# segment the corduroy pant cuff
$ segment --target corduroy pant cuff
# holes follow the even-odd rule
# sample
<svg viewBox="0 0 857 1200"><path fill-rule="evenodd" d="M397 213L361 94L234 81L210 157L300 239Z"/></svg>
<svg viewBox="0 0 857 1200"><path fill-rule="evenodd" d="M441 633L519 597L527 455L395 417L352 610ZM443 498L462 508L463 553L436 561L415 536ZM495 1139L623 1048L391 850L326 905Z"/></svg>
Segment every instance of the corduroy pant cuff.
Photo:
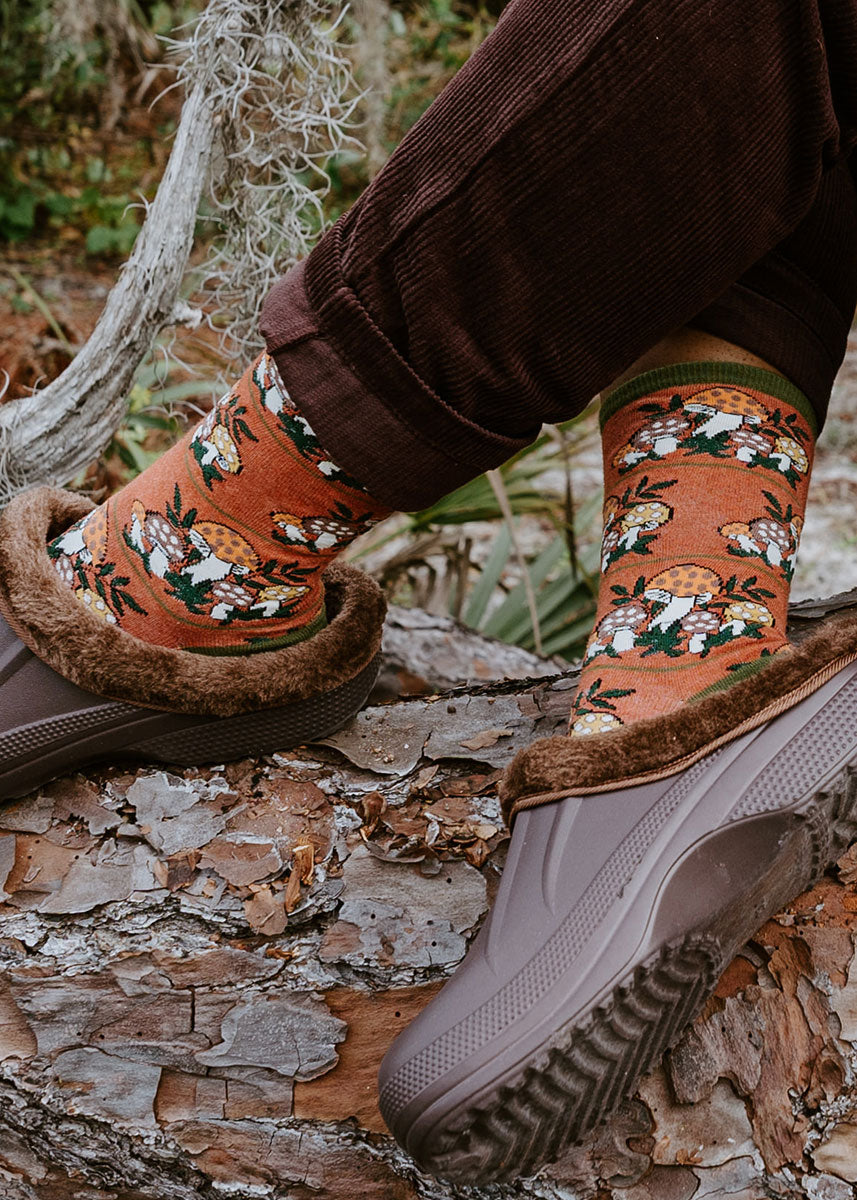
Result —
<svg viewBox="0 0 857 1200"><path fill-rule="evenodd" d="M407 512L423 508L486 470L498 466L537 437L539 424L528 437L514 439L493 433L461 416L419 378L380 330L344 278L339 265L339 228L335 224L307 258L288 271L265 298L260 328L290 394L333 460L360 481L372 495L394 509Z"/></svg>

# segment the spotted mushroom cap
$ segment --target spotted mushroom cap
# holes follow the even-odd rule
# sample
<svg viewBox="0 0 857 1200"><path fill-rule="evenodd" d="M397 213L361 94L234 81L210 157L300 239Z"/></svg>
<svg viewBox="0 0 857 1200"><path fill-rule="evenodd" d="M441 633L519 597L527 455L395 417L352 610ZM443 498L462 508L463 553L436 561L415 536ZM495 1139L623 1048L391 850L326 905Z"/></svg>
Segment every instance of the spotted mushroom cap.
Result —
<svg viewBox="0 0 857 1200"><path fill-rule="evenodd" d="M308 586L304 585L294 585L276 584L260 589L257 599L260 601L274 601L285 602L293 599L303 594L308 590Z"/></svg>
<svg viewBox="0 0 857 1200"><path fill-rule="evenodd" d="M804 524L803 518L799 515L795 515L792 519L791 524L798 537L801 535Z"/></svg>
<svg viewBox="0 0 857 1200"><path fill-rule="evenodd" d="M731 522L723 525L719 528L719 532L726 537L735 537L743 535L749 535L750 531L750 527L748 524L739 522Z"/></svg>
<svg viewBox="0 0 857 1200"><path fill-rule="evenodd" d="M319 516L307 518L304 523L304 528L309 534L320 535L326 533L330 534L338 539L353 537L359 527L357 522L350 524L344 521L330 517Z"/></svg>
<svg viewBox="0 0 857 1200"><path fill-rule="evenodd" d="M195 436L199 441L208 440L211 435L218 417L218 410L216 405L206 415L197 428Z"/></svg>
<svg viewBox="0 0 857 1200"><path fill-rule="evenodd" d="M233 474L237 473L241 466L241 462L235 442L224 426L217 424L211 434L211 441L217 449L220 457L225 464L224 469Z"/></svg>
<svg viewBox="0 0 857 1200"><path fill-rule="evenodd" d="M787 455L792 461L797 470L804 473L808 467L808 458L804 450L796 440L788 437L778 437L774 447L776 451Z"/></svg>
<svg viewBox="0 0 857 1200"><path fill-rule="evenodd" d="M54 560L54 567L60 577L67 586L71 586L76 579L76 576L72 559L67 554L62 554Z"/></svg>
<svg viewBox="0 0 857 1200"><path fill-rule="evenodd" d="M621 466L627 454L634 451L635 448L630 441L626 443L617 451L612 460L612 465L615 469Z"/></svg>
<svg viewBox="0 0 857 1200"><path fill-rule="evenodd" d="M768 626L774 625L774 617L765 606L752 601L735 601L724 609L723 616L725 621L738 620L746 621Z"/></svg>
<svg viewBox="0 0 857 1200"><path fill-rule="evenodd" d="M634 434L631 440L634 446L639 447L650 445L657 439L663 437L678 437L691 427L689 421L680 414L674 413L655 418Z"/></svg>
<svg viewBox="0 0 857 1200"><path fill-rule="evenodd" d="M224 562L229 562L237 566L244 566L250 569L256 569L260 564L259 557L249 542L233 529L228 526L204 520L195 523L191 530L207 544L212 555Z"/></svg>
<svg viewBox="0 0 857 1200"><path fill-rule="evenodd" d="M688 634L706 634L716 632L720 627L719 617L713 612L706 610L696 610L686 615L681 622L681 629Z"/></svg>
<svg viewBox="0 0 857 1200"><path fill-rule="evenodd" d="M636 504L624 514L620 523L622 530L626 531L636 526L655 522L658 526L666 523L672 515L671 510L668 506L660 502L652 502Z"/></svg>
<svg viewBox="0 0 857 1200"><path fill-rule="evenodd" d="M216 581L211 589L211 596L219 602L242 608L249 606L253 599L253 593L246 588L230 579Z"/></svg>
<svg viewBox="0 0 857 1200"><path fill-rule="evenodd" d="M285 512L272 512L271 517L273 522L278 525L284 527L291 525L296 527L301 528L303 524L303 518L298 515Z"/></svg>
<svg viewBox="0 0 857 1200"><path fill-rule="evenodd" d="M108 538L108 522L107 505L103 504L88 515L83 524L81 531L84 543L90 552L94 562L100 562L106 553Z"/></svg>
<svg viewBox="0 0 857 1200"><path fill-rule="evenodd" d="M768 411L761 403L745 392L732 388L717 386L693 394L684 401L684 408L694 412L705 409L728 414L740 415L746 419L761 421L768 417Z"/></svg>
<svg viewBox="0 0 857 1200"><path fill-rule="evenodd" d="M627 628L635 629L649 619L649 613L643 605L637 602L632 603L618 607L605 615L598 623L597 630L599 637L610 637L620 629Z"/></svg>
<svg viewBox="0 0 857 1200"><path fill-rule="evenodd" d="M729 441L732 446L739 448L748 448L759 454L766 455L772 450L772 443L769 438L751 429L742 427L730 433Z"/></svg>
<svg viewBox="0 0 857 1200"><path fill-rule="evenodd" d="M142 529L146 519L146 510L142 501L136 498L132 503L131 510L132 518L136 518Z"/></svg>
<svg viewBox="0 0 857 1200"><path fill-rule="evenodd" d="M78 600L86 606L92 613L108 623L115 624L116 618L102 597L96 592L88 588L78 587L74 593Z"/></svg>
<svg viewBox="0 0 857 1200"><path fill-rule="evenodd" d="M572 732L576 734L587 735L604 732L621 727L623 723L619 717L610 712L604 711L600 712L588 712L578 715L572 723Z"/></svg>
<svg viewBox="0 0 857 1200"><path fill-rule="evenodd" d="M788 527L771 518L763 517L753 520L750 524L749 529L752 537L775 544L782 550L788 549L792 543L792 535Z"/></svg>
<svg viewBox="0 0 857 1200"><path fill-rule="evenodd" d="M657 589L667 592L676 597L690 597L719 591L722 585L720 577L713 571L692 563L685 563L673 566L659 573L647 582L646 591Z"/></svg>
<svg viewBox="0 0 857 1200"><path fill-rule="evenodd" d="M187 544L182 534L163 516L157 513L148 513L144 525L144 533L148 540L159 546L170 561L178 561L184 558L187 551Z"/></svg>
<svg viewBox="0 0 857 1200"><path fill-rule="evenodd" d="M621 502L619 497L611 494L606 497L604 502L602 515L604 526L609 525L615 518L621 507Z"/></svg>
<svg viewBox="0 0 857 1200"><path fill-rule="evenodd" d="M605 529L601 544L602 556L613 552L618 546L621 534L618 528Z"/></svg>

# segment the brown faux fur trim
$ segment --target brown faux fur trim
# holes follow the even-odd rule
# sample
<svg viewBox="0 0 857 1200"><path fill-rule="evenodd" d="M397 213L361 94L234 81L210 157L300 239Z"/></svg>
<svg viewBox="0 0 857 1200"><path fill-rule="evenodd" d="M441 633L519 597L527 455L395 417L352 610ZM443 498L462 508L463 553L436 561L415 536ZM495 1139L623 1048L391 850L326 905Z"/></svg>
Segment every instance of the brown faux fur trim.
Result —
<svg viewBox="0 0 857 1200"><path fill-rule="evenodd" d="M640 781L640 777L653 774L666 775L683 769L694 756L698 757L744 731L742 727L772 707L782 711L798 702L841 668L838 661L857 655L857 616L852 608L849 613L832 615L824 619L819 630L788 651L774 657L767 667L724 690L660 717L639 721L623 729L582 737L563 736L541 739L519 752L505 772L500 789L501 803L508 822L513 811L558 798L550 793L579 794L586 791L603 791Z"/></svg>
<svg viewBox="0 0 857 1200"><path fill-rule="evenodd" d="M333 690L358 674L379 651L386 604L379 586L366 574L342 564L330 564L324 575L329 624L309 639L281 649L242 656L205 656L188 651L151 645L103 621L83 607L59 577L46 551L46 543L94 507L90 502L62 489L44 487L25 492L11 501L0 516L0 611L14 632L41 659L61 675L86 690L102 697L164 710L213 716L225 716L279 706Z"/></svg>

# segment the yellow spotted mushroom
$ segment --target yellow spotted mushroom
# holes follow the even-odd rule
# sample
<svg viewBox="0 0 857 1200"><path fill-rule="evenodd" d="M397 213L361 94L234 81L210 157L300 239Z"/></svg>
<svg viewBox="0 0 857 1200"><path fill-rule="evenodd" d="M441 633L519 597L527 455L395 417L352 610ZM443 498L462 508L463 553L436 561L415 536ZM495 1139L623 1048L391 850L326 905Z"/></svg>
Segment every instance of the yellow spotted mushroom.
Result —
<svg viewBox="0 0 857 1200"><path fill-rule="evenodd" d="M605 711L591 712L577 714L571 726L571 734L576 735L590 735L610 731L623 726L621 719L613 713Z"/></svg>
<svg viewBox="0 0 857 1200"><path fill-rule="evenodd" d="M731 603L724 609L721 630L728 629L736 636L744 632L748 624L766 627L771 627L774 623L774 616L764 605L748 600L742 600Z"/></svg>

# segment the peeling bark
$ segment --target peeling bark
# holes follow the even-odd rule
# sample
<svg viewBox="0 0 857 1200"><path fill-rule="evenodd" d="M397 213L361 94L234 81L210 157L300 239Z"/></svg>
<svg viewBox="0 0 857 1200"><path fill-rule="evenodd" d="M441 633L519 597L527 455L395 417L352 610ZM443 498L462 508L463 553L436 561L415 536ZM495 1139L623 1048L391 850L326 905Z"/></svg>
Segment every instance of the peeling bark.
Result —
<svg viewBox="0 0 857 1200"><path fill-rule="evenodd" d="M375 1075L386 1046L453 972L493 896L507 843L495 791L502 767L524 744L565 727L574 678L551 675L544 679L502 680L373 704L340 734L288 754L184 771L99 769L55 782L0 811L0 1193L9 1200L212 1200L230 1195L275 1200L483 1196L649 1200L776 1197L847 1200L857 1182L857 851L760 930L729 967L699 1019L614 1117L535 1180L482 1192L457 1190L420 1174L386 1134L377 1107ZM486 654L484 642L452 627L424 627L426 667L404 679L394 657L385 676L385 695L418 677L431 689L431 636L442 650L454 637L465 679ZM809 606L800 621L806 628L823 608Z"/></svg>

